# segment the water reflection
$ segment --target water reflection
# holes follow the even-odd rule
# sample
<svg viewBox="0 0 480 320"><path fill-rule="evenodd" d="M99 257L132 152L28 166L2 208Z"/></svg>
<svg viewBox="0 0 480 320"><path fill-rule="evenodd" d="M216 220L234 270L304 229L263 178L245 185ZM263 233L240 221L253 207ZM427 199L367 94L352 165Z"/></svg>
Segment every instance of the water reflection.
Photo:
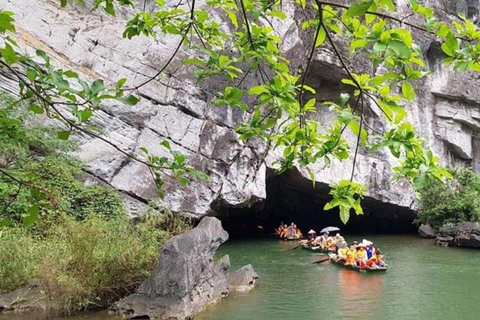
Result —
<svg viewBox="0 0 480 320"><path fill-rule="evenodd" d="M338 272L339 284L338 282L340 309L343 317L351 319L356 318L365 319L370 317L377 320L379 317L378 313L382 302L381 297L383 282L382 275L369 275L361 273L357 271L343 269L339 269Z"/></svg>

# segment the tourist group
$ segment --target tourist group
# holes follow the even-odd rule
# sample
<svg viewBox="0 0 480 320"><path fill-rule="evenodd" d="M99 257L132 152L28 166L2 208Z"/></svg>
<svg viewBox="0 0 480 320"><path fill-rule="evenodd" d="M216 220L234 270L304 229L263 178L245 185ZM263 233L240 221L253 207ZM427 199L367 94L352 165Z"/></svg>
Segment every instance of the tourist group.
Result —
<svg viewBox="0 0 480 320"><path fill-rule="evenodd" d="M349 246L344 237L337 232L334 236L329 233L341 230L336 227L328 227L321 230L319 237L313 229L308 232L308 239L299 241L298 246L308 250L326 253L330 253L330 260L334 263L353 269L372 271L384 271L388 268L379 249L374 247L371 241L364 239L360 243L353 241ZM282 223L276 230L281 239L287 240L300 239L302 234L293 222L288 227Z"/></svg>

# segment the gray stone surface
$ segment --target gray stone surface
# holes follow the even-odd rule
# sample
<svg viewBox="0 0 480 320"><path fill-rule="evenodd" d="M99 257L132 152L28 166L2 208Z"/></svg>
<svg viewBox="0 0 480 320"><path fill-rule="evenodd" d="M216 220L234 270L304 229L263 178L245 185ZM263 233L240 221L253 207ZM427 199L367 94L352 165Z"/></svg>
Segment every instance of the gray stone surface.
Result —
<svg viewBox="0 0 480 320"><path fill-rule="evenodd" d="M212 178L211 183L197 183L185 188L167 178L165 205L176 211L198 217L217 213L219 208L249 207L266 198L266 173L280 157L282 150L267 153L265 144L258 141L241 142L233 129L240 121L250 118L250 113L228 108L220 108L209 104L215 92L221 91L226 82L215 79L199 85L190 71L175 60L162 80L151 82L137 92L142 99L138 106L132 107L114 103L103 104L93 120L103 131L106 138L129 152L146 145L154 154L164 155L165 151L158 144L163 140L169 140L174 148L188 155L190 164L208 173ZM89 8L71 3L62 10L58 1L42 0L0 0L0 7L16 12L18 32L15 40L31 54L36 47L45 51L52 57L54 65L67 67L78 71L85 79L104 78L107 84L125 76L131 85L139 84L155 73L168 59L178 42L178 38L161 36L156 40L141 36L130 40L122 39L122 31L132 9L121 9L114 18L100 11L90 12ZM441 64L439 47L426 36L416 33L416 39L424 50L433 74L417 86L417 100L407 107L409 119L439 157L443 165L460 166L471 166L480 171L480 142L478 137L480 126L480 96L478 75L471 73L456 73ZM126 195L126 202L133 216L139 214L148 202L157 197L157 191L146 167L129 159L107 144L97 140L78 137L80 145L79 157L87 162L87 171ZM361 150L356 163L355 181L369 184L367 197L414 210L417 205L410 185L403 180L391 185L392 168L397 164L396 160L383 151L371 155ZM303 33L297 24L304 15L294 8L293 1L282 2L282 9L289 13L286 21L272 21L283 42L281 48L292 61L292 70L301 71L308 52L307 47L311 35ZM318 100L335 99L345 88L339 81L345 74L338 61L328 48L323 48L316 53L307 82L318 91ZM319 162L312 167L318 183L330 183L350 176L353 163L351 159L342 163L335 162L330 168ZM460 0L457 6L445 8L442 0L428 2L448 12L465 9L475 18L479 3ZM382 72L381 68L376 71L361 55L351 61L356 71L372 73ZM372 105L365 120L375 129L383 129L380 112ZM325 108L320 108L314 117L327 124L334 116ZM11 92L16 91L9 76L2 74L0 78L0 87ZM258 75L252 74L244 82L254 84ZM348 141L354 146L355 137L348 133ZM300 168L301 174L308 180L309 174ZM399 2L399 10L403 10L405 2Z"/></svg>
<svg viewBox="0 0 480 320"><path fill-rule="evenodd" d="M228 294L228 286L226 272L230 264L228 255L215 262L214 257L215 252L220 245L228 239L228 235L217 218L211 217L204 217L198 226L190 231L172 238L165 243L162 248L162 254L156 268L147 280L143 282L135 294L129 296L116 303L113 310L117 313L130 317L140 317L145 316L158 319L190 319L208 305L215 302Z"/></svg>
<svg viewBox="0 0 480 320"><path fill-rule="evenodd" d="M428 224L424 225L422 224L418 229L418 233L420 237L425 238L435 238L435 230Z"/></svg>
<svg viewBox="0 0 480 320"><path fill-rule="evenodd" d="M45 312L51 309L52 307L49 302L44 293L38 286L34 285L28 285L20 288L12 292L6 294L0 295L0 313L4 314L7 313L41 312Z"/></svg>
<svg viewBox="0 0 480 320"><path fill-rule="evenodd" d="M445 225L441 227L436 237L435 242L437 245L446 246L455 246L475 248L480 248L480 223L465 222L454 224L450 223Z"/></svg>
<svg viewBox="0 0 480 320"><path fill-rule="evenodd" d="M229 292L240 291L249 291L255 287L258 276L251 265L248 264L228 274L227 277Z"/></svg>

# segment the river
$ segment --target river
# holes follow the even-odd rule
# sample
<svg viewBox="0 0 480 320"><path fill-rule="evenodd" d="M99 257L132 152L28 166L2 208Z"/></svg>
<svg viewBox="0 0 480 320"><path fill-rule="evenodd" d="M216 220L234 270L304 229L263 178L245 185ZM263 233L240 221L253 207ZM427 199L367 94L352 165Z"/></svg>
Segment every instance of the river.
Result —
<svg viewBox="0 0 480 320"><path fill-rule="evenodd" d="M259 276L258 286L249 293L235 293L218 303L207 308L204 312L197 316L194 320L259 320L282 319L379 319L478 319L480 315L480 304L477 299L480 288L480 252L475 250L437 247L433 245L433 241L421 239L415 236L399 236L390 235L366 237L383 251L386 262L392 267L384 274L368 274L344 269L329 263L311 264L318 259L319 254L301 249L293 249L297 243L267 239L231 240L218 249L218 256L229 253L233 269L248 263L252 264ZM84 314L69 318L71 320L115 320L120 318L108 316L106 312ZM0 317L1 320L33 320L37 317ZM347 237L347 241L357 240L361 241L364 237Z"/></svg>

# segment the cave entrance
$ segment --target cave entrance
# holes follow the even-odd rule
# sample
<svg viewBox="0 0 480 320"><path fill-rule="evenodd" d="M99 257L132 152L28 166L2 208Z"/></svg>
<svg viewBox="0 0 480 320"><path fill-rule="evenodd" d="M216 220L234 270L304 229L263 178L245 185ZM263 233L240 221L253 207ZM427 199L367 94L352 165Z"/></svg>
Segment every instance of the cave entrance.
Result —
<svg viewBox="0 0 480 320"><path fill-rule="evenodd" d="M398 206L367 197L363 200L362 205L364 211L363 215L352 214L348 223L344 225L340 220L338 210L323 211L323 207L332 198L328 195L329 187L325 184L317 183L313 189L311 181L305 178L296 170L291 170L281 175L276 175L271 171L267 180L267 199L249 208L223 208L220 218L224 227L233 238L271 235L282 220L286 225L294 221L305 235L311 229L318 231L327 226L336 226L340 228L342 233L359 235L366 234L389 234L412 233L417 230L413 222L416 216L414 211L407 208Z"/></svg>

